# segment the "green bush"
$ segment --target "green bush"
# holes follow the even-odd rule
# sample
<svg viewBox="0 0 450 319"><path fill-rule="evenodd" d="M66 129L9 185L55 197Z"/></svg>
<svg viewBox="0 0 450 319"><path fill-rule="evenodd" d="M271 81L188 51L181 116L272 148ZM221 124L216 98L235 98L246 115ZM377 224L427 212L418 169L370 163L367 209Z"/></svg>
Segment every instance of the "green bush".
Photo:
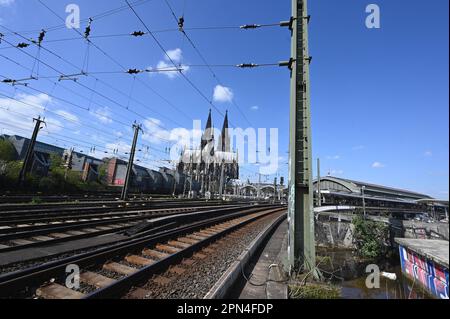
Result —
<svg viewBox="0 0 450 319"><path fill-rule="evenodd" d="M357 252L360 256L367 258L375 259L380 257L387 252L387 246L385 243L388 237L388 227L386 224L365 219L363 216L358 216L353 219L354 231L353 235L355 246L356 244Z"/></svg>
<svg viewBox="0 0 450 319"><path fill-rule="evenodd" d="M66 172L66 168L64 167L62 158L57 154L50 154L50 165L48 175L43 177L32 174L28 174L23 188L18 189L17 184L20 172L22 168L23 162L19 161L10 161L0 159L0 189L18 192L32 192L41 191L48 194L64 194L91 191L98 191L107 190L107 187L102 183L106 178L106 171L107 165L102 165L100 173L100 180L93 182L83 182L81 178L81 172L75 172L70 170Z"/></svg>
<svg viewBox="0 0 450 319"><path fill-rule="evenodd" d="M10 162L16 160L17 156L17 153L13 145L10 141L6 140L0 139L0 160L7 161L5 162Z"/></svg>
<svg viewBox="0 0 450 319"><path fill-rule="evenodd" d="M23 162L21 161L11 161L6 164L5 171L6 172L5 176L11 181L17 182L21 170L23 165Z"/></svg>

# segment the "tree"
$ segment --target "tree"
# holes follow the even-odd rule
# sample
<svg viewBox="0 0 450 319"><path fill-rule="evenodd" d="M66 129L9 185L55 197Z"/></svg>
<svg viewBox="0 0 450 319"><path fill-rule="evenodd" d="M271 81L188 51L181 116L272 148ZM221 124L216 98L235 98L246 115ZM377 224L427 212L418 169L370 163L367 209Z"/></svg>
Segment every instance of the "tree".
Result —
<svg viewBox="0 0 450 319"><path fill-rule="evenodd" d="M17 153L15 148L11 142L10 141L1 139L0 142L0 160L4 161L9 162L13 161L17 159Z"/></svg>
<svg viewBox="0 0 450 319"><path fill-rule="evenodd" d="M356 216L352 222L355 228L353 233L354 241L356 245L358 254L363 257L375 259L385 254L387 249L386 241L388 236L389 227L382 223L368 220L361 216Z"/></svg>
<svg viewBox="0 0 450 319"><path fill-rule="evenodd" d="M62 165L63 163L62 159L60 155L56 153L51 153L50 156L50 170L53 172L59 172L60 169L62 169Z"/></svg>

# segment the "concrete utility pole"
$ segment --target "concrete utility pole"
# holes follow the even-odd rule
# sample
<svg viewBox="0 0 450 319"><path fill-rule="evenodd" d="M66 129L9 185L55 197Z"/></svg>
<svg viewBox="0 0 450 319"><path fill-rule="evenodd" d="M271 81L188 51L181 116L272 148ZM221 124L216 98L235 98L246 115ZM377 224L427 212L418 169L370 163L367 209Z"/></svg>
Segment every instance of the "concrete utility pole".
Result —
<svg viewBox="0 0 450 319"><path fill-rule="evenodd" d="M320 158L318 158L317 161L317 193L318 191L317 200L317 206L320 207L321 207L322 202L321 193L321 183L320 166Z"/></svg>
<svg viewBox="0 0 450 319"><path fill-rule="evenodd" d="M311 61L308 46L308 28L309 18L307 8L307 0L292 0L293 19L291 19L292 43L291 72L291 92L290 125L289 196L289 207L288 212L289 228L288 255L289 267L290 271L303 265L306 270L314 270L316 265L313 200L312 175L311 127L310 110L310 92L309 65ZM314 278L319 278L319 272L313 271Z"/></svg>
<svg viewBox="0 0 450 319"><path fill-rule="evenodd" d="M142 126L137 124L136 121L133 125L134 133L134 137L132 147L130 154L129 163L128 161L126 177L124 185L121 196L121 200L125 201L128 197L128 189L130 184L132 169L133 169L137 140L138 142L139 131L142 131Z"/></svg>
<svg viewBox="0 0 450 319"><path fill-rule="evenodd" d="M22 186L24 185L26 176L29 173L33 159L34 155L34 149L39 131L40 131L42 122L44 124L46 123L45 122L40 116L36 119L35 117L32 122L36 122L34 130L29 144L27 150L23 165L21 170L19 174L19 185Z"/></svg>

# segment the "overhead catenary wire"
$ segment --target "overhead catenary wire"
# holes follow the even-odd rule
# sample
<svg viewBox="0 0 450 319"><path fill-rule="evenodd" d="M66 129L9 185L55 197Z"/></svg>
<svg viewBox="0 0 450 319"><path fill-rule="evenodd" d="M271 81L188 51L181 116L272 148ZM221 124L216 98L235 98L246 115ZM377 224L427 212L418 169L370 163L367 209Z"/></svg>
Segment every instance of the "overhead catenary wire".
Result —
<svg viewBox="0 0 450 319"><path fill-rule="evenodd" d="M94 130L106 136L110 137L111 135L110 133L100 129L98 127L87 125L89 124L82 123L73 119L56 112L46 109L40 105L31 103L30 102L26 102L11 96L5 94L0 92L0 96L17 102L21 104L33 107L55 115L56 116L79 126L83 126ZM57 127L65 129L65 127L56 123L51 123L51 125L53 125ZM26 115L24 114L16 111L12 111L19 114ZM109 141L105 139L106 143L107 142Z"/></svg>
<svg viewBox="0 0 450 319"><path fill-rule="evenodd" d="M5 94L0 93L0 95L13 101L36 108L40 109L44 111L55 115L67 121L79 126L83 126L94 130L100 132L101 134L110 138L111 134L94 126L89 125L67 117L59 113L46 109L47 108L40 105L34 104L20 100L14 97L9 96ZM113 144L117 142L117 140L110 140L102 137L102 141L106 143L113 143ZM8 109L2 108L3 109L19 115L26 116L26 114L15 111ZM50 124L60 128L65 129L65 127L56 123L52 123ZM162 153L164 152L152 146L152 149ZM95 136L85 133L86 136L92 138ZM125 122L123 126L129 127ZM131 139L131 135L129 135L128 138ZM153 136L154 138L158 138L157 136ZM121 139L124 135L118 139ZM170 140L165 140L168 141Z"/></svg>
<svg viewBox="0 0 450 319"><path fill-rule="evenodd" d="M180 30L181 32L190 44L192 46L208 69L219 85L223 86L222 82L209 64L204 56L186 32L183 26L180 26ZM254 127L248 119L247 117L241 109L234 100L235 99L232 99L232 103L241 114L249 125L252 127ZM168 0L164 0L167 5L172 15L176 22L178 20L176 15ZM184 21L184 15L183 17L183 23Z"/></svg>
<svg viewBox="0 0 450 319"><path fill-rule="evenodd" d="M243 68L245 67L244 65L246 64L238 65L216 65L207 64L203 65L197 65L195 66L202 67L209 67L207 68L216 67L239 67ZM101 72L96 73L98 74L112 74L112 72L108 71L105 71ZM275 65L277 64L262 64L260 65L257 66L264 66ZM213 103L204 95L203 94L203 98L207 98L206 99L209 103ZM202 92L197 88L195 89L201 94ZM173 71L179 72L179 70L175 70ZM256 65L255 65L251 67L256 67ZM129 5L130 5L130 3L126 3ZM193 64L192 66L194 66ZM181 71L180 73L182 73ZM191 81L190 83L192 83ZM219 112L220 114L220 111Z"/></svg>
<svg viewBox="0 0 450 319"><path fill-rule="evenodd" d="M128 5L122 5L122 6L102 12L92 16L93 19L98 20L111 16L126 10L128 9ZM65 23L64 24L60 24L53 26L44 28L47 32L51 32L67 28L66 24ZM140 6L147 3L148 3L154 0L138 0L134 2L133 3L134 6ZM41 31L38 29L34 29L36 30L27 30L21 31L18 33L25 34L31 34ZM90 19L86 18L88 19L82 19L81 18L80 23L84 23L88 21Z"/></svg>
<svg viewBox="0 0 450 319"><path fill-rule="evenodd" d="M85 73L81 70L81 73L71 74L65 74L62 72L44 62L40 61L45 65L54 71L60 74L60 79L64 78L65 79L73 80L77 76L89 76L89 74ZM151 110L155 113L164 118L180 126L182 126L169 117L148 107L148 106L134 99L132 100L136 102ZM78 66L63 58L59 55L50 50L49 50L42 46L42 48L51 54L60 59L66 63L79 70ZM128 94L127 94L103 81L93 76L92 77L115 91L128 98ZM127 107L120 104L116 101L102 94L95 90L94 93L109 101L125 109ZM143 119L147 118L141 114L140 114L135 111L128 109L127 111L131 112ZM93 91L93 89L78 82L74 80L74 82L88 90ZM18 48L20 51L29 56L32 57L29 53ZM9 41L5 40L5 42L11 45ZM19 36L24 37L17 33L15 34ZM8 30L10 30L3 26L2 27ZM163 128L160 124L157 125ZM121 67L125 69L122 65Z"/></svg>
<svg viewBox="0 0 450 319"><path fill-rule="evenodd" d="M172 57L168 54L167 50L163 47L161 43L150 30L147 25L142 19L128 0L125 0L131 10L147 31L151 36L158 46L164 53L168 60L169 61L175 66L173 67L177 67L177 64L173 61ZM211 106L223 117L225 117L225 116L221 110L202 92L184 73L180 71L179 73L190 85L207 103Z"/></svg>
<svg viewBox="0 0 450 319"><path fill-rule="evenodd" d="M76 76L89 76L89 74L82 72L84 71L71 62L63 58L59 55L48 49L42 46L43 49L56 57L61 60L75 68L82 71L80 73L72 74L65 74L62 72L44 62L40 61L42 63L54 71L60 74L63 78L68 79L72 79ZM182 127L182 125L178 123L171 118L153 109L134 99L132 100L136 102L151 110L156 114ZM93 76L92 77L97 80L101 83L128 98L128 94L123 92L120 90L97 78ZM116 101L96 91L94 93L111 102L125 109L127 107L120 104ZM140 114L135 111L128 109L128 111L133 113L143 119L147 118L141 114ZM91 91L93 89L82 84L77 81L74 82ZM29 53L18 48L20 51L29 56L32 57ZM97 48L102 51L104 55L110 57L108 54L93 44ZM122 69L126 69L122 64L118 64ZM20 37L25 38L16 32L15 34ZM12 45L9 41L5 40L6 43ZM6 26L0 26L8 30L9 30ZM75 31L82 36L80 32L76 30ZM118 62L113 59L116 64ZM163 128L160 124L157 125Z"/></svg>
<svg viewBox="0 0 450 319"><path fill-rule="evenodd" d="M101 97L118 106L136 115L145 120L149 119L145 116L133 110L129 109L128 109L123 105L119 103L111 98L97 91L95 91L91 88L77 81L73 81L75 83L92 92L93 92ZM40 60L40 62L49 68L56 72L65 77L69 77L67 75L48 64ZM105 82L99 79L99 83L100 82L113 89L115 89L115 88L111 86ZM31 57L32 57L29 53L18 48L19 51ZM153 110L154 112L163 117L166 118L170 119L170 118L160 113ZM158 123L155 123L155 125L163 129L166 129ZM118 92L128 97L128 95L116 89ZM5 40L6 42L10 44L9 42ZM71 62L66 61L69 63Z"/></svg>
<svg viewBox="0 0 450 319"><path fill-rule="evenodd" d="M123 69L126 69L123 65L102 49L97 45L90 40L89 40L94 47L98 50L105 56L112 61L117 65ZM191 120L191 118L184 112L179 108L174 105L173 103L169 102L168 105L170 106L187 118ZM53 10L40 0L38 0L39 2L40 3L62 21L66 20L60 16ZM162 95L152 88L150 89L150 86L140 79L137 80L144 86L152 91L155 94L159 97L162 97ZM159 114L160 116L165 118L173 122L173 119L162 114ZM83 35L76 29L72 29L76 33L83 38ZM167 102L168 100L169 99L163 98L163 101ZM119 93L124 94L120 90L116 89ZM182 125L178 123L174 123L176 124L182 127ZM141 104L142 106L142 103L138 103ZM126 93L125 96L127 96Z"/></svg>
<svg viewBox="0 0 450 319"><path fill-rule="evenodd" d="M72 102L66 101L65 99L61 99L53 95L50 95L46 92L33 88L29 85L26 87L39 93L45 94L55 99L59 99L63 102L65 102L77 107L83 110L87 109L82 106L78 105ZM128 128L130 124L122 122L112 117L108 117L107 115L93 111L90 111L92 113L100 116L111 121L116 122ZM89 99L85 97L70 89L65 87L60 84L59 87L61 87L83 98L87 99ZM29 69L16 61L13 60L8 58L11 62L13 62L17 65L27 70L29 70ZM167 142L171 142L171 141L155 136L154 135L155 138L163 140ZM99 107L104 107L96 102L95 104L101 106ZM97 127L92 129L99 131ZM5 76L1 75L0 76L1 77L6 78ZM23 90L19 90L21 91L25 93L27 93ZM92 99L90 99L89 102L92 103ZM54 86L58 83L54 82ZM16 86L15 88L15 92L17 90ZM90 109L88 106L88 112ZM163 151L159 150L158 151L162 152ZM109 137L109 133L107 133L108 135ZM157 150L155 147L154 149ZM131 136L128 137L131 138Z"/></svg>

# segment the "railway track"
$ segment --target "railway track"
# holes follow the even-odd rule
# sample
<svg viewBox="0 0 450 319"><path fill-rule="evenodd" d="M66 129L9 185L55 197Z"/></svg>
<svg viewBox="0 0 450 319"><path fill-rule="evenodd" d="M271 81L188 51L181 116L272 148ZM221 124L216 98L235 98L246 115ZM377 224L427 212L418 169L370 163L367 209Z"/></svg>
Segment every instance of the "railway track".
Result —
<svg viewBox="0 0 450 319"><path fill-rule="evenodd" d="M269 207L258 207L242 209L234 213L224 216L220 214L213 217L132 240L109 247L30 268L8 274L0 275L0 297L5 298L12 297L54 299L109 298L123 297L132 287L169 268L176 272L182 273L183 265L196 258L203 258L205 252L199 252L204 248L226 235L262 218L286 211L278 205ZM80 277L81 285L76 289L67 288L65 284L66 275L66 266L76 264L81 270ZM159 277L159 281L164 285L164 277Z"/></svg>
<svg viewBox="0 0 450 319"><path fill-rule="evenodd" d="M112 201L117 200L121 196L120 192L96 192L92 193L80 194L56 195L28 194L16 194L0 195L0 203L29 203L35 200L45 203L57 202L72 201L78 201L83 202L103 200L107 199ZM129 200L144 199L155 198L168 199L172 197L168 195L157 195L134 193L128 195Z"/></svg>
<svg viewBox="0 0 450 319"><path fill-rule="evenodd" d="M151 200L121 201L117 200L113 201L77 202L62 202L38 204L22 204L12 203L0 204L0 215L16 213L39 212L57 212L74 211L86 209L121 209L134 207L157 208L202 205L209 205L214 206L222 203L222 201L216 200L207 201L205 200L191 200L173 199L169 200L149 199ZM236 201L232 203L250 203L247 201Z"/></svg>
<svg viewBox="0 0 450 319"><path fill-rule="evenodd" d="M117 233L124 232L137 225L143 222L149 222L153 219L168 216L175 216L197 212L204 212L212 209L209 205L196 207L130 211L115 213L89 214L53 217L28 217L20 219L8 217L8 219L0 219L0 254L10 251L53 244L111 233ZM228 209L233 209L243 206L230 205L221 207L221 211L226 213Z"/></svg>

